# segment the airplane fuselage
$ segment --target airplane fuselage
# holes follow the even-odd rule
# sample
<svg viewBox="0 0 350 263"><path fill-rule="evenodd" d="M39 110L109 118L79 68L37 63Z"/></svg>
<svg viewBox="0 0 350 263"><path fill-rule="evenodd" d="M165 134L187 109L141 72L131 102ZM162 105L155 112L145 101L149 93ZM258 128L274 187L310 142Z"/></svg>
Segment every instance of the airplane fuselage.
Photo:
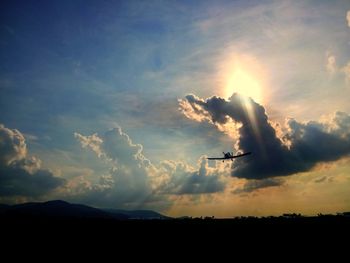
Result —
<svg viewBox="0 0 350 263"><path fill-rule="evenodd" d="M222 160L224 162L225 160L229 160L233 161L233 159L240 157L241 157L251 154L251 152L247 152L242 154L239 154L234 156L233 153L227 152L228 153L223 152L224 157L218 158L220 157L211 157L206 159L211 160Z"/></svg>

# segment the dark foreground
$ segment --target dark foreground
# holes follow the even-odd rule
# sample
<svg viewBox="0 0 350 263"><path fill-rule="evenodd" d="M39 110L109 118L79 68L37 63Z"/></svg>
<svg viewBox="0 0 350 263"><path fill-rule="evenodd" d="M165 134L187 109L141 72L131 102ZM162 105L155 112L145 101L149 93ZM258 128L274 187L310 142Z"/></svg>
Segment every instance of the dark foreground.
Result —
<svg viewBox="0 0 350 263"><path fill-rule="evenodd" d="M0 218L1 232L14 233L32 233L48 235L52 233L58 235L62 234L79 235L118 233L118 237L122 235L147 236L151 237L160 236L169 236L194 235L199 236L220 235L224 233L228 235L246 233L271 233L277 231L277 233L281 231L290 235L296 235L302 233L319 235L323 233L328 234L336 233L350 234L350 217L340 216L318 216L316 217L308 217L288 218L284 217L252 218L214 219L165 219L161 220L157 219L149 220L130 219L124 220L104 219L64 218L40 217L12 217Z"/></svg>
<svg viewBox="0 0 350 263"><path fill-rule="evenodd" d="M271 252L274 246L290 248L286 243L292 243L293 248L298 247L318 244L320 249L331 244L347 244L342 241L348 239L350 232L350 216L348 212L336 215L321 215L313 217L305 217L298 214L284 214L284 216L259 218L255 217L244 217L228 219L215 219L210 217L174 219L155 212L146 210L130 211L106 209L99 209L77 204L71 204L61 201L50 201L43 203L29 203L12 206L4 205L0 206L0 230L1 238L5 247L12 248L32 246L37 247L46 246L53 250L68 249L75 251L77 246L84 246L84 253L91 253L97 247L112 247L112 252L116 249L121 252L130 247L134 248L151 247L156 250L165 249L174 253L186 250L196 252L193 246L200 246L202 255L213 247L226 248L238 251L236 245L247 248L268 246Z"/></svg>
<svg viewBox="0 0 350 263"><path fill-rule="evenodd" d="M80 260L82 256L88 259L93 255L98 258L104 255L114 256L118 258L120 253L132 259L148 257L151 261L155 255L161 258L172 258L182 261L190 255L197 260L207 262L207 258L211 257L213 262L223 262L228 255L235 255L239 253L247 258L262 257L269 259L273 256L280 260L275 251L283 252L289 259L292 255L297 259L308 252L311 258L316 254L328 253L332 259L339 254L331 252L330 247L335 247L336 251L345 252L350 231L350 218L337 216L328 217L288 218L251 218L229 219L185 219L145 220L86 219L50 218L0 218L2 246L2 251L10 251L14 249L16 253L10 255L19 255L16 251L26 251L35 259L45 251L53 257L68 257L67 255L74 254Z"/></svg>

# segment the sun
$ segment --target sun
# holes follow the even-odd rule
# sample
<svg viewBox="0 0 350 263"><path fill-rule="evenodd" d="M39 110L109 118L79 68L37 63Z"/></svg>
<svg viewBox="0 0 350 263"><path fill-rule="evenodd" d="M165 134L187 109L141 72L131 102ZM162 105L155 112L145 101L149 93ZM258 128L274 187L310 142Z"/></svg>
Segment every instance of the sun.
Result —
<svg viewBox="0 0 350 263"><path fill-rule="evenodd" d="M234 70L234 72L228 78L224 96L227 98L231 96L232 94L236 92L240 94L245 96L250 97L257 102L261 103L262 101L262 90L261 86L257 80L252 76L247 73L239 68L238 68Z"/></svg>
<svg viewBox="0 0 350 263"><path fill-rule="evenodd" d="M261 134L259 128L252 100L248 99L249 97L261 105L266 104L266 78L266 72L256 58L246 55L235 55L227 58L222 65L220 70L222 85L221 95L222 93L227 100L235 93L243 95L240 99L241 104L244 111L252 128L252 130L259 144L260 149L264 154L264 146Z"/></svg>
<svg viewBox="0 0 350 263"><path fill-rule="evenodd" d="M247 97L251 97L255 101L261 104L265 103L268 96L266 88L267 80L267 76L266 67L263 67L256 57L246 54L240 54L236 52L228 52L229 55L223 56L221 61L218 66L218 78L220 82L219 85L220 88L219 93L227 99L229 98L236 92Z"/></svg>

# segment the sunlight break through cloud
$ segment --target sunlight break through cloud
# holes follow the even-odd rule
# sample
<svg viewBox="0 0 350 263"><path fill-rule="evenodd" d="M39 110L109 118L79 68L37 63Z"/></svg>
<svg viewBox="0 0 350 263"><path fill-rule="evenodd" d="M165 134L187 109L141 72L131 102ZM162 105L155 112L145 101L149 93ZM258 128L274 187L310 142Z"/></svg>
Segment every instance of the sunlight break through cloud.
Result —
<svg viewBox="0 0 350 263"><path fill-rule="evenodd" d="M238 131L239 135L238 144L238 149L244 152L252 151L254 154L246 158L236 159L232 167L232 176L250 179L262 179L277 176L284 176L306 171L314 167L317 163L337 160L350 155L350 130L348 129L350 122L350 115L338 111L330 123L321 123L313 121L306 123L300 123L293 119L288 120L286 129L289 131L281 138L278 137L275 130L270 123L264 107L250 99L235 93L227 100L216 96L203 100L194 95L187 95L184 99L180 100L180 108L185 116L196 121L207 121L216 125L222 125L231 120L242 124ZM250 113L248 113L242 101L248 100L251 106ZM251 116L253 113L255 118L252 124Z"/></svg>

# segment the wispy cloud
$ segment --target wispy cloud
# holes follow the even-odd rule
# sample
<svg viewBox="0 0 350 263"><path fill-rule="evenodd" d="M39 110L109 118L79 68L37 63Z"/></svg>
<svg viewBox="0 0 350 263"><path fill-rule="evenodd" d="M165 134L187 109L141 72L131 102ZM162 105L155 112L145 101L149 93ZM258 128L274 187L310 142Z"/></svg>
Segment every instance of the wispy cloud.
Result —
<svg viewBox="0 0 350 263"><path fill-rule="evenodd" d="M343 77L341 78L345 78L345 82L348 84L350 83L350 61L349 61L343 66L338 67L337 63L336 58L334 55L330 54L328 54L327 57L326 69L331 76L333 76L337 75Z"/></svg>
<svg viewBox="0 0 350 263"><path fill-rule="evenodd" d="M282 186L284 182L283 181L283 180L275 178L266 178L268 179L258 180L249 180L241 187L236 188L231 192L234 194L245 194L257 191L257 190L266 188L273 187Z"/></svg>
<svg viewBox="0 0 350 263"><path fill-rule="evenodd" d="M337 70L336 59L334 55L328 55L327 57L327 61L326 68L329 74L333 75L335 74Z"/></svg>
<svg viewBox="0 0 350 263"><path fill-rule="evenodd" d="M342 71L345 75L347 83L350 84L350 60L342 69Z"/></svg>

